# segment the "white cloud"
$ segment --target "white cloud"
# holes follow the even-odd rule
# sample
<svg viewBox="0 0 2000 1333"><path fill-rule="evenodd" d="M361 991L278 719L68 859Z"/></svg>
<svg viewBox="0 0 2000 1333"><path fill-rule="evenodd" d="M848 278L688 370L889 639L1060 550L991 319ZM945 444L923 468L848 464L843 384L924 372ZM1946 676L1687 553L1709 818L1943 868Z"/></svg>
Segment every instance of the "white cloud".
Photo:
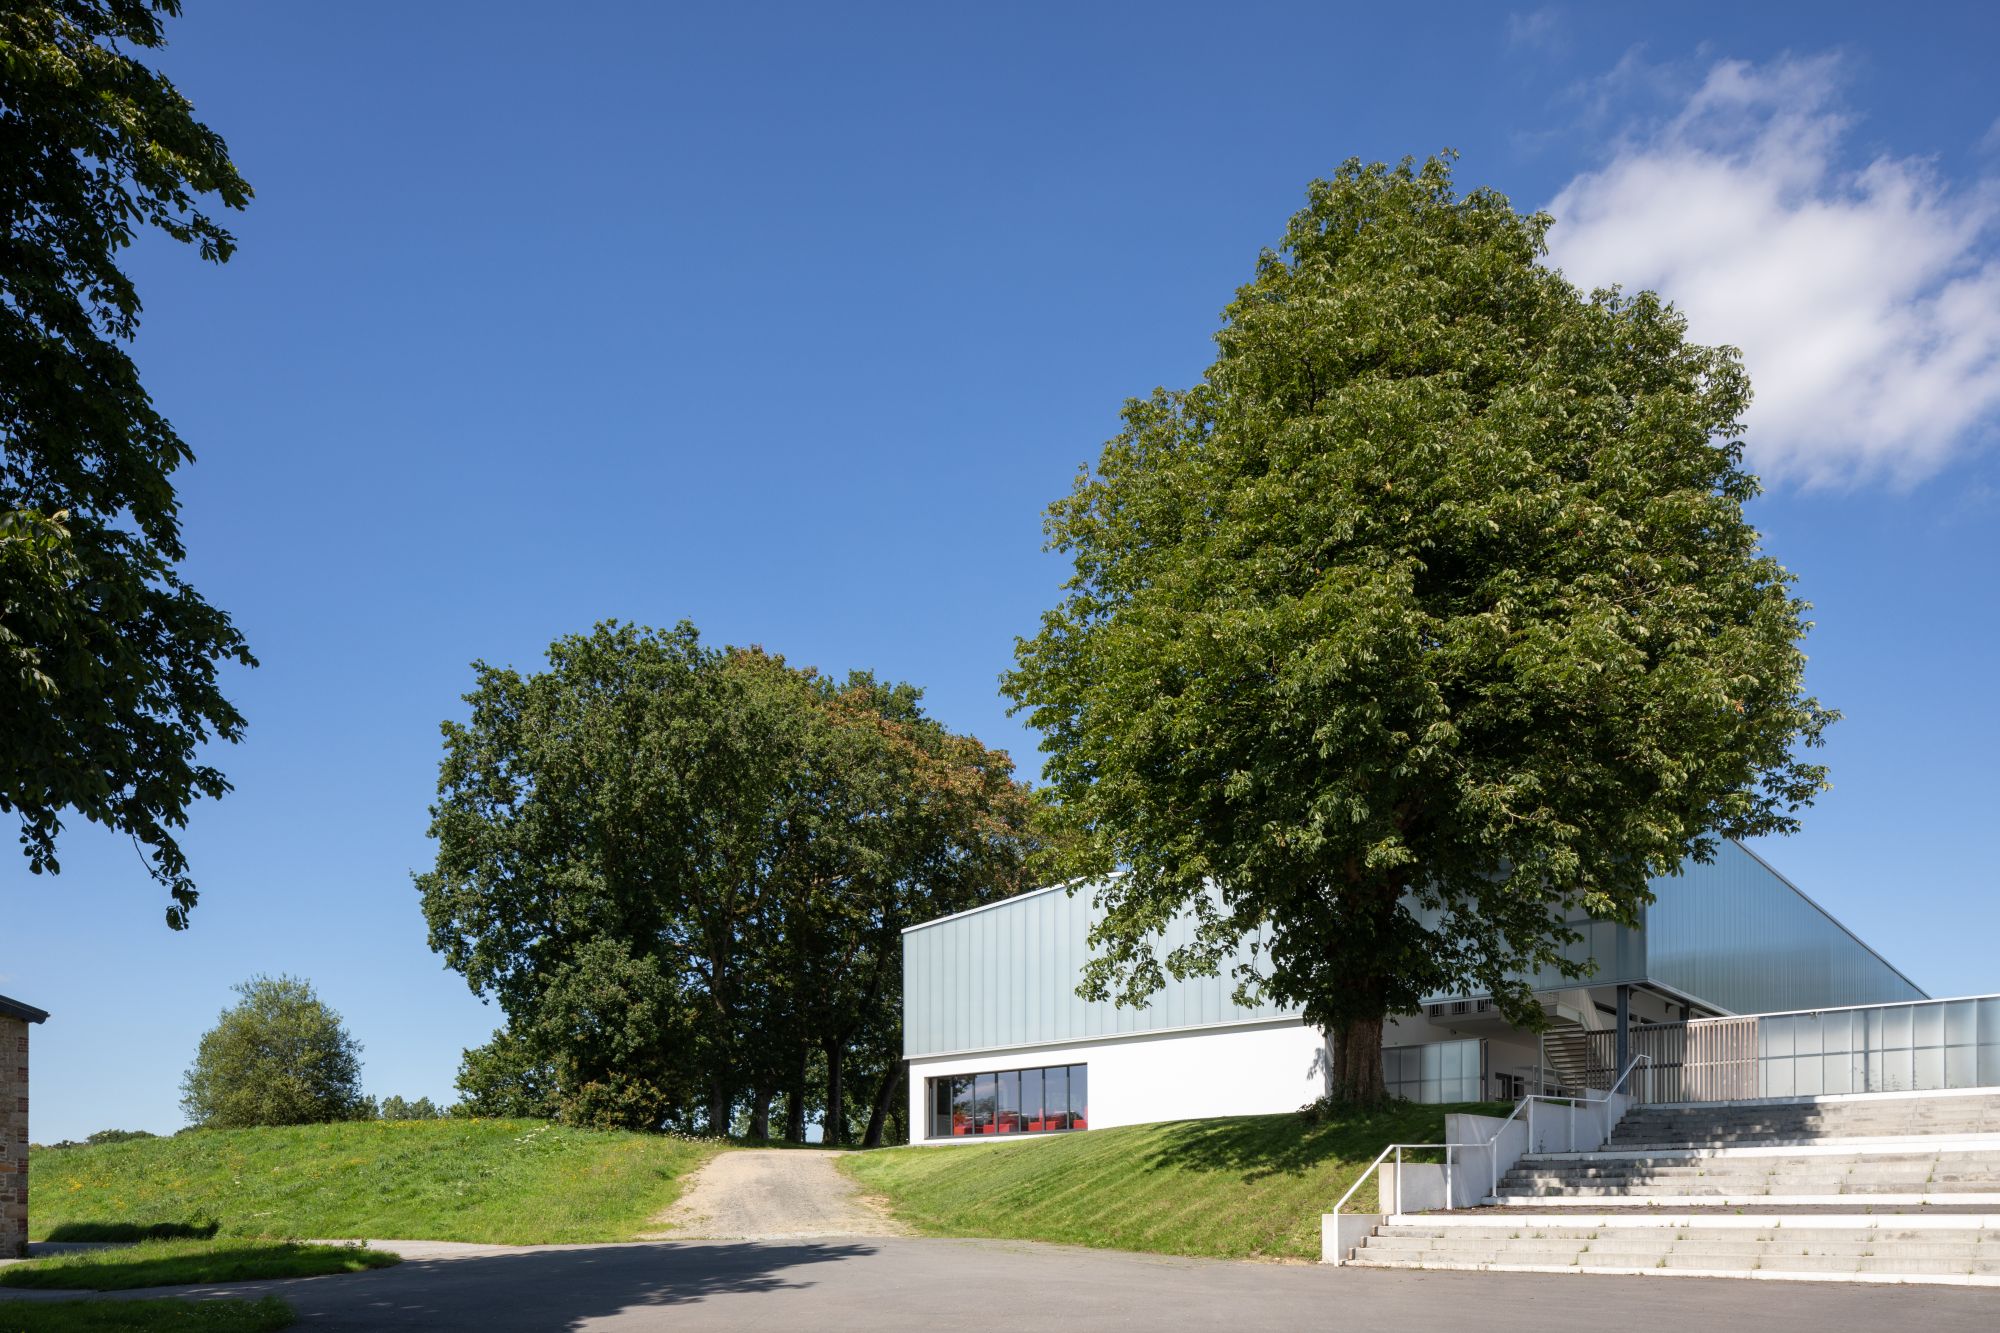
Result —
<svg viewBox="0 0 2000 1333"><path fill-rule="evenodd" d="M1675 117L1622 139L1603 167L1575 177L1550 204L1552 260L1578 285L1657 289L1687 314L1693 338L1742 348L1755 390L1746 439L1751 465L1768 479L1812 484L1852 484L1881 479L1908 485L1932 475L1992 433L2000 414L2000 254L1993 243L2000 193L1988 182L1953 189L1923 159L1881 156L1854 170L1841 157L1852 122L1841 106L1838 59L1820 56L1757 66L1729 60L1714 66Z"/></svg>
<svg viewBox="0 0 2000 1333"><path fill-rule="evenodd" d="M1528 12L1516 11L1510 12L1507 18L1506 33L1508 44L1513 47L1558 52L1566 45L1565 34L1560 25L1560 17L1553 7L1545 6Z"/></svg>

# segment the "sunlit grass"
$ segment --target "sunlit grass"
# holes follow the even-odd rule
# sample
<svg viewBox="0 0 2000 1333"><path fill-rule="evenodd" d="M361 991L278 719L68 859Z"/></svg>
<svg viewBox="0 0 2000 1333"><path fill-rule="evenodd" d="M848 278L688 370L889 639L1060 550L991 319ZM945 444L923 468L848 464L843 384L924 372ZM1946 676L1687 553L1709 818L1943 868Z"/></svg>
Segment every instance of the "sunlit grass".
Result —
<svg viewBox="0 0 2000 1333"><path fill-rule="evenodd" d="M682 1178L718 1150L717 1145L658 1135L570 1129L535 1121L450 1119L429 1121L368 1121L300 1127L194 1132L166 1138L33 1152L30 1179L33 1235L38 1239L81 1240L200 1235L453 1240L515 1244L627 1240L679 1195Z"/></svg>
<svg viewBox="0 0 2000 1333"><path fill-rule="evenodd" d="M925 1234L1023 1239L1197 1256L1318 1259L1321 1217L1388 1142L1440 1142L1447 1111L1494 1112L1491 1106L1420 1106L1402 1103L1377 1111L1344 1115L1311 1127L1294 1114L1211 1119L1103 1129L1040 1140L891 1149L846 1157L840 1163L863 1187L884 1197L901 1220ZM1359 1210L1372 1204L1372 1185L1353 1204Z"/></svg>

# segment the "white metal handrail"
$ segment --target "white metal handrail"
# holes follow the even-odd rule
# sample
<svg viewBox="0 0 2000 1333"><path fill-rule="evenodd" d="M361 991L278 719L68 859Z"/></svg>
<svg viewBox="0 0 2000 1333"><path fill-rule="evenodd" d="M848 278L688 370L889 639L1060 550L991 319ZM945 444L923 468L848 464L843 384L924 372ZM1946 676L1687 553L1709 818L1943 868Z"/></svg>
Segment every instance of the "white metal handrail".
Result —
<svg viewBox="0 0 2000 1333"><path fill-rule="evenodd" d="M1526 1108L1528 1151L1534 1151L1533 1103L1537 1101L1562 1102L1574 1108L1578 1103L1607 1103L1624 1086L1641 1063L1652 1066L1651 1056L1641 1053L1633 1057L1617 1080L1600 1096L1564 1097L1530 1094L1524 1095L1485 1143L1391 1144L1386 1146L1350 1186L1332 1208L1337 1238L1340 1212L1365 1182L1374 1177L1385 1159L1395 1155L1392 1215L1401 1215L1403 1187L1402 1155L1405 1150L1445 1151L1445 1211L1452 1211L1452 1157L1454 1150L1483 1149L1488 1152L1491 1172L1490 1194L1497 1194L1499 1138ZM1570 1120L1570 1151L1575 1151L1575 1119L1573 1115ZM1336 1252L1334 1262L1337 1267L1347 1261L1343 1247ZM1606 1124L1607 1138L1611 1127Z"/></svg>

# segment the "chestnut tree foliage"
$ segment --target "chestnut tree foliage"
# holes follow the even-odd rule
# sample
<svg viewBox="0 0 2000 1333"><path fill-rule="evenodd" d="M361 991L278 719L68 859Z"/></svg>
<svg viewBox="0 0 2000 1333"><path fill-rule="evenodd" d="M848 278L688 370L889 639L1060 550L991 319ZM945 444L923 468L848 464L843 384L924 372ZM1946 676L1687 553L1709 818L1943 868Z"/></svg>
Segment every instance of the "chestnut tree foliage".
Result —
<svg viewBox="0 0 2000 1333"><path fill-rule="evenodd" d="M728 1131L742 1108L752 1133L764 1135L781 1094L790 1137L802 1137L807 1106L824 1110L827 1140L882 1139L900 1078L901 929L1027 887L1037 807L1003 755L926 717L917 690L858 673L837 681L753 648L708 648L688 623L667 632L609 623L551 645L547 670L528 674L478 663L469 720L448 724L431 832L438 845L436 867L417 878L433 946L509 1019L492 1046L469 1054L460 1085L476 1108L553 1113L579 1123Z"/></svg>
<svg viewBox="0 0 2000 1333"><path fill-rule="evenodd" d="M0 5L0 458L0 811L15 815L31 870L54 873L65 811L131 836L169 896L167 923L183 927L197 894L176 835L193 800L227 791L224 775L199 755L206 740L238 740L244 721L217 686L218 664L254 662L233 623L184 582L173 472L193 455L146 393L126 348L137 332L141 301L118 256L149 228L222 263L235 244L203 204L241 209L251 196L218 135L196 119L185 96L135 55L164 45L163 21L179 12L179 0L50 0Z"/></svg>
<svg viewBox="0 0 2000 1333"><path fill-rule="evenodd" d="M1751 391L1737 352L1689 343L1682 317L1652 293L1580 292L1543 262L1547 215L1522 215L1494 191L1455 192L1449 158L1391 168L1351 161L1322 182L1225 311L1215 361L1197 386L1127 403L1122 430L1047 517L1050 544L1074 561L1063 597L1019 652L1005 688L1043 733L1047 776L1105 913L1082 993L1137 1003L1173 976L1235 970L1244 987L1300 1007L1334 1039L1334 1095L1379 1100L1381 1024L1434 992L1490 992L1515 1021L1538 1022L1523 974L1544 966L1575 977L1566 913L1629 922L1649 899L1648 880L1713 853L1717 839L1790 831L1826 776L1799 756L1835 717L1802 691L1807 607L1744 516L1758 483L1743 469L1741 419ZM1159 957L1155 932L1181 912L1199 921L1194 943Z"/></svg>

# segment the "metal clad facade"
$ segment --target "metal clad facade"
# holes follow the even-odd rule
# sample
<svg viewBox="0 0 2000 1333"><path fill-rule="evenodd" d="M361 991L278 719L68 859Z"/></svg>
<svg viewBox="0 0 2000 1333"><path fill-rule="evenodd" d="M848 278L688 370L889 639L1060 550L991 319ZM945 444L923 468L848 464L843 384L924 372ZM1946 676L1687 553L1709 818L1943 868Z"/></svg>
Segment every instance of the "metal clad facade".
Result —
<svg viewBox="0 0 2000 1333"><path fill-rule="evenodd" d="M1231 975L1178 981L1171 977L1143 1010L1082 1001L1074 991L1091 951L1086 938L1097 914L1089 887L1072 894L1059 888L1026 894L988 907L921 925L903 934L905 981L904 1047L909 1058L1054 1044L1296 1016L1297 1011L1270 1004L1237 1006ZM1680 875L1653 881L1656 897L1639 929L1579 920L1584 941L1570 952L1598 963L1594 976L1569 982L1552 971L1533 980L1538 991L1650 981L1728 1013L1745 1014L1898 1002L1925 998L1920 990L1755 856L1734 843L1724 841L1711 865L1688 864ZM1191 937L1192 921L1177 918L1156 946L1161 958Z"/></svg>
<svg viewBox="0 0 2000 1333"><path fill-rule="evenodd" d="M1747 1014L1896 1002L1924 998L1923 992L1754 855L1736 843L1724 841L1711 864L1687 863L1679 876L1653 881L1656 900L1646 912L1647 971L1661 984L1732 1013Z"/></svg>
<svg viewBox="0 0 2000 1333"><path fill-rule="evenodd" d="M919 926L903 934L905 990L905 1056L916 1058L966 1051L1028 1046L1290 1016L1296 1012L1273 1004L1245 1007L1233 1003L1235 983L1225 966L1222 976L1181 981L1168 976L1164 987L1143 1010L1081 1000L1074 992L1090 953L1086 935L1096 917L1091 891L1085 887L1073 895L1059 889L1026 894L989 907ZM1176 919L1158 946L1161 957L1191 938L1191 922Z"/></svg>

